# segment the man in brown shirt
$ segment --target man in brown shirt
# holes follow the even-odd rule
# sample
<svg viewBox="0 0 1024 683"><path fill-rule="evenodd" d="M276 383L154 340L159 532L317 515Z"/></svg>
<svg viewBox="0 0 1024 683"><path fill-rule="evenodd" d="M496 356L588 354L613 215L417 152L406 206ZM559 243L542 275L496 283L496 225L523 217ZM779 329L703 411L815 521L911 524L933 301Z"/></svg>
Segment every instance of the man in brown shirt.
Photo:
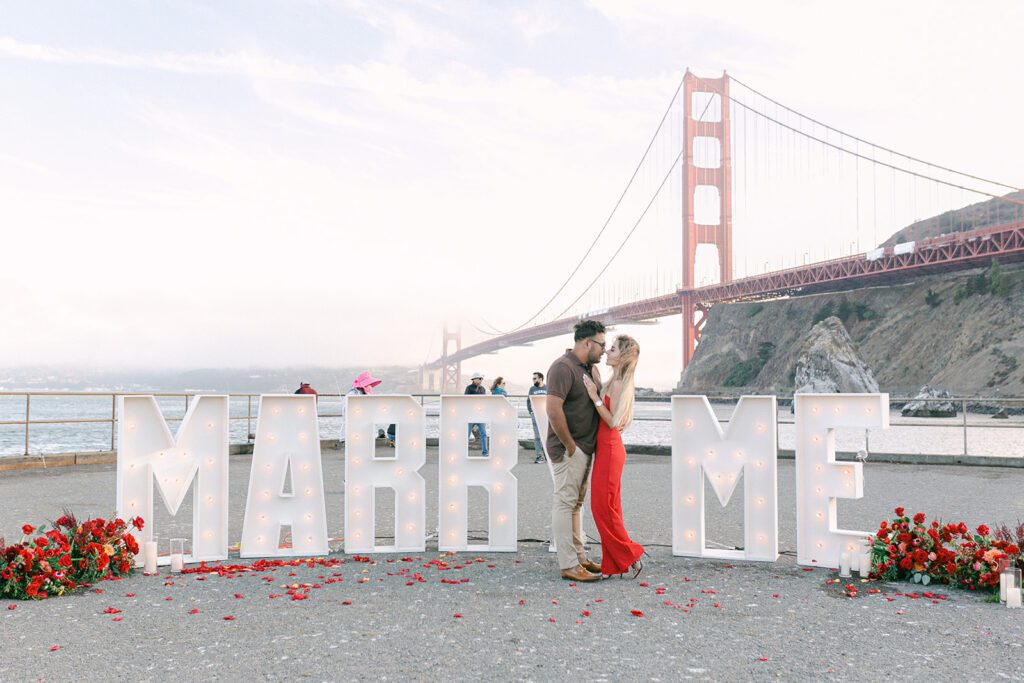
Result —
<svg viewBox="0 0 1024 683"><path fill-rule="evenodd" d="M546 406L549 423L546 445L554 474L554 488L552 512L552 531L562 578L578 581L592 581L600 579L600 566L587 557L583 543L581 524L581 511L587 490L592 457L595 451L599 417L583 383L583 375L588 373L601 390L600 375L594 366L605 353L605 327L600 321L586 320L575 324L574 347L555 360L548 372L548 395Z"/></svg>

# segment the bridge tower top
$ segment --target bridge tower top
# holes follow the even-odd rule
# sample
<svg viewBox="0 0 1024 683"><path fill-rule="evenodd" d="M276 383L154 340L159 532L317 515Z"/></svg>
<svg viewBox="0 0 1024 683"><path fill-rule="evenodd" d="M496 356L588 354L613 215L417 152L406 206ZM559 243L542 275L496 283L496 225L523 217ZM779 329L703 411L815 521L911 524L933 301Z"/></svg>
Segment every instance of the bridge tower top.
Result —
<svg viewBox="0 0 1024 683"><path fill-rule="evenodd" d="M461 330L450 331L446 325L443 331L441 380L441 394L458 393L461 377L461 360L451 360L451 356L455 355L462 349L461 338ZM450 351L450 343L454 344L454 352Z"/></svg>

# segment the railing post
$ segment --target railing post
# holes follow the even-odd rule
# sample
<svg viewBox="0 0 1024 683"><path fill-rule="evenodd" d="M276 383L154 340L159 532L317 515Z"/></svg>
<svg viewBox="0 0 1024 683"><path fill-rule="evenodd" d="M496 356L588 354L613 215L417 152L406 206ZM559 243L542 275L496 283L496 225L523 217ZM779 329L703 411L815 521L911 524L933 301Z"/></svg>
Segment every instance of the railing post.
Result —
<svg viewBox="0 0 1024 683"><path fill-rule="evenodd" d="M963 442L963 455L968 456L968 446L967 423L967 402L965 398L962 402L962 420Z"/></svg>
<svg viewBox="0 0 1024 683"><path fill-rule="evenodd" d="M252 396L250 393L247 397L248 401L247 414L247 443L251 441L252 433L251 425L252 415Z"/></svg>
<svg viewBox="0 0 1024 683"><path fill-rule="evenodd" d="M115 451L116 425L116 394L111 394L112 402L111 425L111 451Z"/></svg>
<svg viewBox="0 0 1024 683"><path fill-rule="evenodd" d="M31 394L26 394L25 419L25 446L24 455L29 456L30 426L30 402Z"/></svg>

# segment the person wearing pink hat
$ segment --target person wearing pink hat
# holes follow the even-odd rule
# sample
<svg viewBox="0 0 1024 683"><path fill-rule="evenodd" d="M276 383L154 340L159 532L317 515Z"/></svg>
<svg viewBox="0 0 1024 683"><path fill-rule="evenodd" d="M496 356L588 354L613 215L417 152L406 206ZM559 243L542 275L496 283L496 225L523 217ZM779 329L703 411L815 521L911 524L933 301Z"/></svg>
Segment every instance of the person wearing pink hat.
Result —
<svg viewBox="0 0 1024 683"><path fill-rule="evenodd" d="M348 395L357 394L368 394L372 393L372 388L380 384L382 380L374 378L367 370L358 375L352 384L352 390L348 391Z"/></svg>
<svg viewBox="0 0 1024 683"><path fill-rule="evenodd" d="M373 377L367 370L358 375L352 384L352 388L346 393L346 397L354 395L363 395L372 393L372 388L378 386L382 380ZM343 405L342 414L347 413L347 400ZM342 440L346 440L346 431L343 427Z"/></svg>

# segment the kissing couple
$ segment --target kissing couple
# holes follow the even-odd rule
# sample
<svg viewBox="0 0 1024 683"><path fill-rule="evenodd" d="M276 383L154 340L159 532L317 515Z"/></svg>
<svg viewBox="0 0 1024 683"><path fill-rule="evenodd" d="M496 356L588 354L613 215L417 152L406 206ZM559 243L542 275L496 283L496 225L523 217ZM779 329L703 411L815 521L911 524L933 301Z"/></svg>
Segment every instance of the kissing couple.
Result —
<svg viewBox="0 0 1024 683"><path fill-rule="evenodd" d="M631 337L620 334L606 350L605 327L599 320L584 320L574 326L574 346L552 363L548 375L548 390L546 405L549 424L545 446L554 472L554 488L552 510L552 529L561 577L572 581L585 582L628 573L635 579L642 570L641 556L646 553L641 545L632 541L623 524L621 501L621 478L626 456L621 434L632 422L635 386L634 375L639 355L639 344ZM581 511L588 488L588 476L592 480L591 511L600 535L602 550L601 564L597 564L587 557L582 536ZM603 355L613 375L604 383L597 366Z"/></svg>

